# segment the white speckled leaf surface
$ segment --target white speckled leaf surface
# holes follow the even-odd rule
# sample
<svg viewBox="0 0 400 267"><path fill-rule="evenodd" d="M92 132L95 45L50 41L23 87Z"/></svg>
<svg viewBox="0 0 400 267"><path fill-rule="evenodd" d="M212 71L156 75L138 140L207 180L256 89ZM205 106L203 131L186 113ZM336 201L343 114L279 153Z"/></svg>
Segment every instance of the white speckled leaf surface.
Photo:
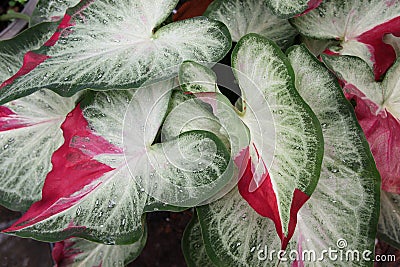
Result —
<svg viewBox="0 0 400 267"><path fill-rule="evenodd" d="M256 33L273 40L282 48L286 48L292 44L297 33L297 32L290 24L287 19L282 19L273 14L270 8L267 4L268 1L250 0L215 0L210 5L204 14L204 16L223 22L228 28L232 37L232 41L237 42L240 38L249 33Z"/></svg>
<svg viewBox="0 0 400 267"><path fill-rule="evenodd" d="M323 143L321 127L314 113L299 95L295 88L293 71L286 57L274 43L256 34L248 34L239 41L232 55L232 65L240 87L246 108L241 118L250 131L251 142L249 146L253 177L248 189L243 189L251 192L260 187L263 182L270 179L276 198L279 217L284 235L288 235L288 227L290 216L295 216L290 212L296 188L310 197L318 181L323 153Z"/></svg>
<svg viewBox="0 0 400 267"><path fill-rule="evenodd" d="M400 249L400 232L399 228L400 220L400 195L386 192L381 190L381 206L379 222L378 227L378 237L385 241L387 243L396 248Z"/></svg>
<svg viewBox="0 0 400 267"><path fill-rule="evenodd" d="M81 0L39 0L34 11L31 16L30 25L35 25L41 22L46 21L56 21L61 19L64 15L66 10L70 7L77 5Z"/></svg>
<svg viewBox="0 0 400 267"><path fill-rule="evenodd" d="M42 88L47 88L65 96L70 96L79 91L87 88L100 90L136 88L147 82L159 80L163 77L172 77L176 75L180 64L185 60L215 62L224 57L231 47L231 40L228 29L220 22L210 20L204 17L200 17L172 23L155 30L168 16L177 3L177 0L157 0L114 1L84 0L74 7L69 9L53 38L39 49L30 53L30 57L34 57L33 62L39 64L25 75L15 77L2 84L0 92L0 103L4 103Z"/></svg>
<svg viewBox="0 0 400 267"><path fill-rule="evenodd" d="M37 49L42 45L50 38L52 34L57 28L57 23L44 23L28 29L24 31L12 39L8 40L0 41L0 82L2 82L9 78L20 69L23 64L24 55L27 51Z"/></svg>
<svg viewBox="0 0 400 267"><path fill-rule="evenodd" d="M289 58L296 75L296 87L301 95L313 109L323 126L325 149L320 180L312 196L299 213L297 229L287 248L287 252L298 249L315 251L318 258L324 249L337 249L338 239L346 239L348 249L369 250L373 251L379 208L379 177L365 139L350 106L333 77L304 47L297 47L289 51ZM265 249L279 251L281 244L271 220L257 215L235 189L222 199L197 209L206 250L211 260L218 266L276 266L277 260L276 254L271 258L258 259L258 255L265 256ZM360 261L330 261L328 256L322 261L306 261L298 263L307 266L372 266L372 262ZM283 266L293 266L286 253L286 260L279 263ZM319 78L315 80L315 73L319 73ZM347 134L338 136L339 131ZM342 190L350 186L352 190Z"/></svg>
<svg viewBox="0 0 400 267"><path fill-rule="evenodd" d="M147 237L147 231L145 231L140 239L135 243L128 245L106 245L93 242L79 238L72 238L56 243L53 252L53 258L58 266L63 267L104 266L125 266L137 258L141 252L146 243Z"/></svg>
<svg viewBox="0 0 400 267"><path fill-rule="evenodd" d="M52 169L51 161L51 157L54 151L59 148L64 141L60 127L67 115L75 106L75 102L78 97L67 98L61 97L53 92L48 90L41 90L29 96L10 102L5 105L0 107L0 204L12 210L17 210L24 211L34 202L41 198L41 191L46 175Z"/></svg>

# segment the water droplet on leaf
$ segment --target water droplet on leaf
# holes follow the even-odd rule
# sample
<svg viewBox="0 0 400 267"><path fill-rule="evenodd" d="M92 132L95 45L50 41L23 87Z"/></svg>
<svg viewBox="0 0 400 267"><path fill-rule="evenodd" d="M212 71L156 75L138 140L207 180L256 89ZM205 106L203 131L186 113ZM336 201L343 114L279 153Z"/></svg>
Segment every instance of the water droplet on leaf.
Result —
<svg viewBox="0 0 400 267"><path fill-rule="evenodd" d="M79 205L76 211L76 215L79 216L80 215L82 210L80 206Z"/></svg>
<svg viewBox="0 0 400 267"><path fill-rule="evenodd" d="M113 208L116 204L114 200L109 200L108 207L109 208Z"/></svg>

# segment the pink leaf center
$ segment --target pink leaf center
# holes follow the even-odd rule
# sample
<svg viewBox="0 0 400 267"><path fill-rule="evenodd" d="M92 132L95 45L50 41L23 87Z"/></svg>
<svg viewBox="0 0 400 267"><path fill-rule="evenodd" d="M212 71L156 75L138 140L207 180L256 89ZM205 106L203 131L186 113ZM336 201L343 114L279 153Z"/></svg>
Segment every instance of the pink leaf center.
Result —
<svg viewBox="0 0 400 267"><path fill-rule="evenodd" d="M352 99L356 101L355 113L370 146L371 151L382 179L382 189L388 192L400 194L400 133L400 121L389 112L386 110L380 110L378 106L373 102L366 98L364 94L352 85L342 81L345 85L343 89L347 98L350 100Z"/></svg>
<svg viewBox="0 0 400 267"><path fill-rule="evenodd" d="M88 123L84 117L82 111L78 105L74 110L70 112L61 127L63 131L65 142L52 156L53 169L47 175L42 192L42 200L34 203L26 213L16 222L9 228L4 231L9 232L18 230L34 224L70 208L100 185L102 182L97 180L108 172L114 169L92 158L95 156L103 153L112 154L121 154L122 150L116 147L100 136L94 134L88 127Z"/></svg>
<svg viewBox="0 0 400 267"><path fill-rule="evenodd" d="M297 222L297 213L309 198L305 193L297 189L294 191L291 205L289 222L287 235L284 234L280 217L276 195L272 185L269 173L265 173L265 177L262 179L263 181L259 187L252 192L249 191L249 187L252 182L254 174L253 171L254 167L248 151L247 153L248 163L244 174L238 184L239 191L242 196L256 212L262 216L270 218L274 222L277 233L281 241L281 247L283 250L287 248L288 243L293 235Z"/></svg>
<svg viewBox="0 0 400 267"><path fill-rule="evenodd" d="M23 62L23 66L19 69L19 71L7 80L3 82L0 86L0 89L4 87L13 83L15 79L24 75L30 72L31 71L50 57L45 55L37 54L31 51L28 51L24 56Z"/></svg>

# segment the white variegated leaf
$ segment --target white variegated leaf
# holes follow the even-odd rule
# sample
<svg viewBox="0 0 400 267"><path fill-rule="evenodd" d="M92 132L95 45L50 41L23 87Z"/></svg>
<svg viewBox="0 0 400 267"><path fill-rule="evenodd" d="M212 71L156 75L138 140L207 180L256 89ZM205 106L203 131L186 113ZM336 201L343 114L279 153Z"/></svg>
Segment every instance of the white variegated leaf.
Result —
<svg viewBox="0 0 400 267"><path fill-rule="evenodd" d="M283 257L287 260L280 260L280 266L372 266L372 261L366 262L360 255L360 260L347 261L335 260L323 254L323 250L338 250L337 242L344 238L348 245L345 249L363 251L373 251L379 204L379 177L365 139L355 117L351 107L344 97L336 81L324 67L303 47L297 47L290 50L289 57L296 75L296 87L301 95L313 109L322 124L325 143L324 159L320 179L314 193L298 214L298 222L296 231ZM197 208L203 236L207 252L213 262L219 266L276 266L278 261L277 252L282 244L274 231L273 223L254 212L235 189L227 196L211 204ZM293 251L301 255L302 251L314 251L317 258L322 260L301 260L294 263L289 257L295 255ZM343 190L350 186L352 190ZM314 73L318 73L317 80Z"/></svg>
<svg viewBox="0 0 400 267"><path fill-rule="evenodd" d="M258 212L274 220L276 224L278 233L281 237L283 244L289 240L294 228L289 231L289 223L296 218L296 209L301 207L314 190L318 180L322 160L323 148L323 143L321 127L315 115L299 95L295 88L293 71L286 57L274 43L256 34L248 34L239 41L232 54L232 65L240 87L246 108L241 116L243 121L250 131L251 143L249 149L251 172L239 185L240 192Z"/></svg>
<svg viewBox="0 0 400 267"><path fill-rule="evenodd" d="M240 38L249 33L256 33L273 40L282 48L286 48L292 44L297 33L297 32L286 19L282 19L273 14L267 4L267 1L251 0L214 0L209 6L204 15L212 19L218 20L224 23L228 28L232 37L232 41L237 42Z"/></svg>
<svg viewBox="0 0 400 267"><path fill-rule="evenodd" d="M136 180L150 195L163 202L178 206L194 206L202 202L218 192L232 177L232 164L226 147L213 133L190 127L182 131L172 132L175 136L171 139L171 133L164 134L165 140L161 143L152 145L162 122L168 105L170 91L160 95L155 99L150 95L155 93L145 89L137 92L138 97L133 100L127 113L125 119L124 137L125 153L129 167ZM176 118L169 116L165 121L165 127L171 129L173 125L182 122L181 117ZM186 110L187 115L189 115L188 122L195 121L200 117L195 113L191 113ZM142 131L136 131L142 127ZM151 99L156 101L149 101Z"/></svg>
<svg viewBox="0 0 400 267"><path fill-rule="evenodd" d="M81 0L39 0L34 11L33 12L30 21L30 25L35 25L41 22L46 21L57 21L61 19L64 15L66 10L70 7L77 5Z"/></svg>
<svg viewBox="0 0 400 267"><path fill-rule="evenodd" d="M370 261L365 260L360 255L359 260L354 260L350 262L338 261L328 258L321 262L305 262L310 266L320 266L320 264L332 266L372 266L379 207L380 178L367 142L357 121L351 106L345 99L335 79L324 66L317 61L304 47L297 47L289 51L288 56L296 76L296 87L300 94L315 112L322 125L325 143L325 150L320 180L314 193L299 214L296 241L299 250L313 250L320 256L323 250L328 248L339 249L340 240L345 240L347 245L341 249L347 250L370 251Z"/></svg>
<svg viewBox="0 0 400 267"><path fill-rule="evenodd" d="M323 53L326 49L334 44L337 44L337 41L321 39L316 39L303 36L301 36L301 40L304 45L316 56L318 56Z"/></svg>
<svg viewBox="0 0 400 267"><path fill-rule="evenodd" d="M328 66L331 69L336 72L336 74L340 80L353 84L352 85L363 92L366 98L381 106L378 109L383 109L384 97L383 91L379 83L375 82L372 71L368 67L367 63L359 58L344 56L346 57L335 57L329 58L324 55L324 61Z"/></svg>
<svg viewBox="0 0 400 267"><path fill-rule="evenodd" d="M144 212L159 210L183 210L156 201L153 197L168 198L170 205L175 199L178 204L185 204L189 201L200 202L215 194L227 182L222 179L218 181L218 174L224 172L228 165L229 155L224 145L211 133L203 131L192 131L183 133L174 139L161 143L154 143L167 111L173 80L168 80L141 89L93 93L92 98L89 94L85 100L70 113L62 127L65 141L62 147L55 152L52 159L55 165L47 177L41 201L35 203L22 218L6 231L17 235L34 237L41 240L56 241L72 236L81 237L108 244L127 244L135 242L143 233L142 216ZM198 166L198 161L205 164L195 170L189 170L186 161ZM201 189L204 184L210 187L209 191ZM177 185L171 189L170 184Z"/></svg>
<svg viewBox="0 0 400 267"><path fill-rule="evenodd" d="M196 214L194 214L192 219L187 226L184 232L182 239L182 249L185 259L186 263L188 267L195 267L202 266L211 267L215 266L207 254L202 237L200 224Z"/></svg>
<svg viewBox="0 0 400 267"><path fill-rule="evenodd" d="M172 111L169 113L162 130L162 136L166 141L186 131L201 130L212 132L219 138L230 151L231 157L230 165L233 165L233 173L225 171L224 176L226 175L225 181L229 181L224 188L211 198L200 204L204 204L215 200L221 197L230 191L237 183L247 163L240 159L241 152L247 148L249 144L249 135L248 130L235 112L231 104L227 98L219 93L208 92L206 87L200 87L205 90L204 94L199 91L194 96L190 95L186 95L179 91L174 94L172 107ZM204 84L200 80L190 84L190 88L198 88ZM209 68L207 71L213 72Z"/></svg>
<svg viewBox="0 0 400 267"><path fill-rule="evenodd" d="M352 39L389 20L398 17L398 1L388 1L385 3L379 0L368 0L364 1L348 0L324 0L319 7L302 16L293 19L293 23L297 27L307 36L311 36L320 39L335 39L347 41Z"/></svg>
<svg viewBox="0 0 400 267"><path fill-rule="evenodd" d="M52 157L59 163L54 166L52 172L46 178L48 186L43 188L43 197L41 202L35 203L20 221L26 221L25 225L16 223L10 231L22 236L28 236L47 241L60 241L72 236L81 237L108 244L124 244L136 242L143 235L142 213L156 209L172 209L165 205L159 205L142 190L131 177L122 150L123 142L122 137L124 116L135 90L124 90L90 94L86 96L82 104L70 113L63 125L65 143ZM161 92L169 87L171 83L167 83L157 88ZM91 174L96 174L95 179L91 179ZM60 199L53 199L56 195Z"/></svg>
<svg viewBox="0 0 400 267"><path fill-rule="evenodd" d="M258 252L266 246L270 249L280 250L281 246L281 241L278 237L274 225L270 219L261 216L254 211L242 197L239 193L236 187L232 191L219 200L202 207L197 208L203 238L206 251L212 262L217 266L275 266L278 261L276 258L271 261L260 261L258 258ZM196 251L189 251L190 255L195 255Z"/></svg>
<svg viewBox="0 0 400 267"><path fill-rule="evenodd" d="M360 1L356 0L325 0L319 7L302 16L294 18L292 23L303 35L317 39L336 40L340 41L339 45L334 45L329 48L333 53L337 53L341 55L350 55L359 57L368 63L370 67L374 69L375 77L378 80L392 64L396 57L395 52L391 46L383 42L384 35L388 33L392 33L396 35L400 35L400 27L398 22L400 18L400 1L396 0L391 1L373 0Z"/></svg>
<svg viewBox="0 0 400 267"><path fill-rule="evenodd" d="M231 40L228 29L220 22L201 17L175 22L159 28L160 24L165 20L176 5L177 0L165 0L159 1L153 0L115 1L83 0L76 6L67 10L66 14L57 31L45 45L25 56L31 63L22 68L24 75L19 74L14 76L1 85L0 96L0 103L4 103L42 88L48 88L64 96L69 96L85 88L104 90L137 88L146 83L177 75L179 64L186 60L213 62L220 60L230 50Z"/></svg>
<svg viewBox="0 0 400 267"><path fill-rule="evenodd" d="M51 36L57 27L57 23L44 23L28 29L23 32L12 39L8 40L0 41L0 82L2 82L9 78L20 69L23 63L24 54L30 50L34 50L37 49L47 41Z"/></svg>
<svg viewBox="0 0 400 267"><path fill-rule="evenodd" d="M372 101L377 106L375 112L377 115L381 110L386 110L392 114L396 118L400 119L400 92L397 88L397 84L399 80L400 67L400 63L398 62L389 70L383 82L375 82L373 75L367 64L360 59L359 58L346 56L342 57L330 57L324 56L324 61L337 75L337 76L347 84L351 84L364 95L365 99Z"/></svg>
<svg viewBox="0 0 400 267"><path fill-rule="evenodd" d="M323 0L266 0L266 1L269 5L274 13L280 17L287 18L295 16L307 11L311 10L317 7L322 1Z"/></svg>
<svg viewBox="0 0 400 267"><path fill-rule="evenodd" d="M68 267L91 266L125 266L138 257L146 243L147 235L147 231L145 231L140 239L135 243L128 245L106 245L93 242L79 238L72 238L56 243L53 252L53 258L58 267Z"/></svg>
<svg viewBox="0 0 400 267"><path fill-rule="evenodd" d="M398 90L400 67L400 62L398 59L395 63L387 72L382 82L375 82L373 73L365 62L359 58L347 56L335 57L323 56L323 60L342 82L344 91L349 100L350 98L356 102L355 111L360 124L367 138L378 169L382 178L382 189L388 192L396 193L400 193L400 163L398 159L400 156L400 90Z"/></svg>
<svg viewBox="0 0 400 267"><path fill-rule="evenodd" d="M41 191L46 175L52 169L51 161L51 157L54 151L58 149L64 141L60 127L69 112L74 108L77 97L69 98L61 97L49 90L41 90L29 96L10 102L4 106L0 106L0 204L12 210L17 210L22 211L28 209L31 204L41 198Z"/></svg>
<svg viewBox="0 0 400 267"><path fill-rule="evenodd" d="M201 92L220 92L216 85L217 78L215 73L210 69L198 63L191 61L187 61L182 63L180 67L179 74L179 82L182 89L188 92L194 93Z"/></svg>
<svg viewBox="0 0 400 267"><path fill-rule="evenodd" d="M381 206L379 222L378 227L378 237L383 240L390 245L400 249L400 232L399 228L400 222L400 195L386 192L381 190Z"/></svg>

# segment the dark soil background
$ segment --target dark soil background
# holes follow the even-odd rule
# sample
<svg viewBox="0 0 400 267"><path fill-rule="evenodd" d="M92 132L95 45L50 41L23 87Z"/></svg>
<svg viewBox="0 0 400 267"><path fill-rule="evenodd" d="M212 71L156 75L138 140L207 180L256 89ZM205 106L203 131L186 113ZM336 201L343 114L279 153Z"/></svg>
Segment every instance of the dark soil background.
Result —
<svg viewBox="0 0 400 267"><path fill-rule="evenodd" d="M27 267L52 266L52 262L50 246L49 244L36 241L29 239L25 239L2 234L0 234L0 266L13 267ZM17 219L21 216L21 213L8 210L0 206L0 231L10 226Z"/></svg>
<svg viewBox="0 0 400 267"><path fill-rule="evenodd" d="M10 7L8 3L10 2L7 0L0 0L0 15L5 14L11 9L12 10L16 12L18 12L22 11L23 7L21 4L17 3L16 4L14 7ZM5 29L10 22L8 21L0 21L0 32Z"/></svg>
<svg viewBox="0 0 400 267"><path fill-rule="evenodd" d="M192 212L185 211L180 213L164 212L154 212L147 215L148 237L146 245L141 254L136 260L127 266L131 267L182 267L186 266L181 249L181 240L184 229L192 217ZM9 267L48 267L53 266L51 254L51 244L2 234L0 234L0 266ZM6 209L0 206L0 230L7 228L17 219L21 216L21 212L14 212Z"/></svg>
<svg viewBox="0 0 400 267"><path fill-rule="evenodd" d="M162 212L151 213L147 215L148 237L146 245L140 256L135 261L128 265L130 267L157 267L161 266L176 267L186 266L184 258L181 249L181 239L185 228L192 216L191 211L185 211L180 213Z"/></svg>

